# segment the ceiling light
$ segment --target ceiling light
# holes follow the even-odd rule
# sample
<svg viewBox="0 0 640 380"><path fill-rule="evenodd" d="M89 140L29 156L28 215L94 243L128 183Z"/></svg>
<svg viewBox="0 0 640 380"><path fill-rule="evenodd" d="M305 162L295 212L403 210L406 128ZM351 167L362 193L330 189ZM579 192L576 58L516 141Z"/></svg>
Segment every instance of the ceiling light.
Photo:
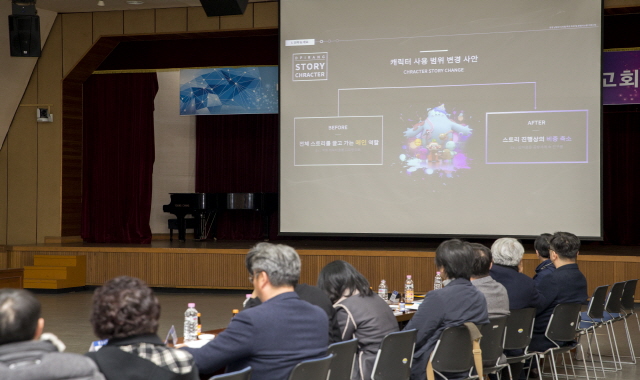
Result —
<svg viewBox="0 0 640 380"><path fill-rule="evenodd" d="M136 0L127 0L126 3L130 5L139 5L144 4L144 1Z"/></svg>
<svg viewBox="0 0 640 380"><path fill-rule="evenodd" d="M106 5L105 4L103 0L99 0L97 4L97 5L102 7Z"/></svg>

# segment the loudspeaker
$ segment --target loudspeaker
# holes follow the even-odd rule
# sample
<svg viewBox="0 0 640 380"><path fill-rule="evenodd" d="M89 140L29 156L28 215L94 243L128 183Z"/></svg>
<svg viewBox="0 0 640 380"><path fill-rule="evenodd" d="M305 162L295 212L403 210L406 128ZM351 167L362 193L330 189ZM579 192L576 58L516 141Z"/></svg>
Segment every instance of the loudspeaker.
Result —
<svg viewBox="0 0 640 380"><path fill-rule="evenodd" d="M208 17L220 16L233 15L242 15L246 9L249 0L200 0L201 3Z"/></svg>
<svg viewBox="0 0 640 380"><path fill-rule="evenodd" d="M35 15L9 15L10 54L11 56L18 57L40 57L41 53L40 27L39 16Z"/></svg>

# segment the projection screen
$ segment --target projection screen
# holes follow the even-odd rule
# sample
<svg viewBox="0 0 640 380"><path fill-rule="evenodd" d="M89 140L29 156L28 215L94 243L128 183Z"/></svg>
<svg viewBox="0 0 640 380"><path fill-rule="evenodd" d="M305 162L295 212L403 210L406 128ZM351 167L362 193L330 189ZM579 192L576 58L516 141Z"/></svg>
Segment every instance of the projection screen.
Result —
<svg viewBox="0 0 640 380"><path fill-rule="evenodd" d="M434 235L443 236L531 236L561 230L596 239L601 237L601 181L600 148L601 102L601 2L584 0L488 1L460 0L280 0L280 121L281 125L280 234L370 234L394 236Z"/></svg>

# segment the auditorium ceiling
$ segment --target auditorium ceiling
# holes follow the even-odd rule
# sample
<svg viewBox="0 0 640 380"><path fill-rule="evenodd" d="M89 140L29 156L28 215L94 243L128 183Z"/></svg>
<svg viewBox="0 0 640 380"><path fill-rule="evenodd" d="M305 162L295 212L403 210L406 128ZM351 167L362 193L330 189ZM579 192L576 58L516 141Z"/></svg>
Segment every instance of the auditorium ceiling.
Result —
<svg viewBox="0 0 640 380"><path fill-rule="evenodd" d="M127 0L104 0L104 6L98 6L98 0L37 0L36 4L37 8L49 10L61 13L96 12L101 11L129 10L142 9L165 8L190 7L201 6L200 0L142 0L144 4L136 5L127 4ZM249 0L249 2L256 2L273 1L275 0Z"/></svg>

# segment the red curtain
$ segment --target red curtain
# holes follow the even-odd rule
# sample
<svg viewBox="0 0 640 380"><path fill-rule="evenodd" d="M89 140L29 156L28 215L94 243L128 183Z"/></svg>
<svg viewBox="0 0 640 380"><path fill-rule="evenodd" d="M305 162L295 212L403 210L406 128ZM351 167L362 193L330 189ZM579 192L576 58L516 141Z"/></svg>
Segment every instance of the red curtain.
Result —
<svg viewBox="0 0 640 380"><path fill-rule="evenodd" d="M83 134L82 225L81 236L86 242L109 243L135 243L148 244L152 240L149 223L152 193L152 175L155 156L153 112L155 96L158 90L156 73L145 74L122 74L92 75L83 85Z"/></svg>
<svg viewBox="0 0 640 380"><path fill-rule="evenodd" d="M208 193L277 193L279 185L279 144L278 115L267 114L257 115L226 115L196 116L196 191ZM217 216L217 239L258 239L262 237L262 228L260 215L255 211L238 210L230 212L224 212ZM271 239L277 234L277 212L271 215L270 232Z"/></svg>

